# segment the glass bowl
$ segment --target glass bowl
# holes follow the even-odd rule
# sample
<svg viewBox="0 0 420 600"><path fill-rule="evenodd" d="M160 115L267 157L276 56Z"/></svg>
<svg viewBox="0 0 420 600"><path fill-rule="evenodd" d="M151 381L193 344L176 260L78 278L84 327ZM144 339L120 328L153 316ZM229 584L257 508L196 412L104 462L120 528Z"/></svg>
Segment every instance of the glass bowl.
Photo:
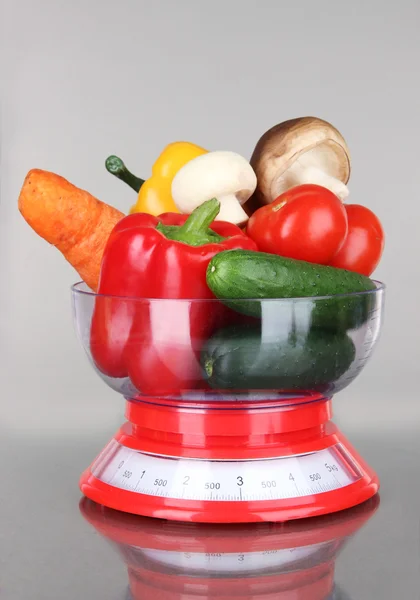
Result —
<svg viewBox="0 0 420 600"><path fill-rule="evenodd" d="M72 301L77 334L95 370L111 388L131 399L164 398L196 401L251 400L302 397L319 393L330 396L348 386L362 370L377 342L381 327L384 301L384 285L375 281L376 289L367 292L323 297L251 300L223 300L131 298L94 294L83 282L72 286Z"/></svg>

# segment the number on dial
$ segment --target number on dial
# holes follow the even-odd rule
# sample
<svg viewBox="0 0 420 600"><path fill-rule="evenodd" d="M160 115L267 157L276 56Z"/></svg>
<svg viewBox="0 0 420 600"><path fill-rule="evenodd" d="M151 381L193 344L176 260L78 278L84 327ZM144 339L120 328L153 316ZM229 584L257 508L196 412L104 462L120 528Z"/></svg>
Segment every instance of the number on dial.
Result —
<svg viewBox="0 0 420 600"><path fill-rule="evenodd" d="M272 481L263 481L262 483L262 487L265 488L275 488L276 486L277 485L275 480L270 480Z"/></svg>
<svg viewBox="0 0 420 600"><path fill-rule="evenodd" d="M215 490L213 489L219 490L221 486L220 483L214 482L209 482L205 483L205 489L208 490Z"/></svg>

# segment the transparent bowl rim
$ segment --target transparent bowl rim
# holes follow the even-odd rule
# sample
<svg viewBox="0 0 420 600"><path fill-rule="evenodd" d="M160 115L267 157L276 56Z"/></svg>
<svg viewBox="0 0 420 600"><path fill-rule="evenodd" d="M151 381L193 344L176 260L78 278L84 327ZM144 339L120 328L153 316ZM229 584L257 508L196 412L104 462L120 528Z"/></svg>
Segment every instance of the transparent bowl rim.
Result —
<svg viewBox="0 0 420 600"><path fill-rule="evenodd" d="M366 291L322 296L313 296L280 298L223 298L223 301L232 302L240 300L241 301L246 300L246 301L263 303L280 302L288 303L293 302L314 302L326 300L330 300L336 298L346 298L359 297L378 294L380 292L385 290L386 286L382 281L372 280L376 287L375 289ZM173 303L174 301L181 302L219 303L221 299L215 298L206 299L194 298L163 298L155 297L145 298L129 296L124 296L108 294L99 294L91 290L84 281L79 281L71 286L72 295L96 298L109 298L134 302L157 301L161 302L166 301Z"/></svg>

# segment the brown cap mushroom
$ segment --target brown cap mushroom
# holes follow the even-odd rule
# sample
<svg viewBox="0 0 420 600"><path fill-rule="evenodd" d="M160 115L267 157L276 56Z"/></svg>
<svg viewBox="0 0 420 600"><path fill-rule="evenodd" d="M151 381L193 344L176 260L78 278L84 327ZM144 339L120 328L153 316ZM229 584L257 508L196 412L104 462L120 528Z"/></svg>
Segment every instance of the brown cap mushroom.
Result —
<svg viewBox="0 0 420 600"><path fill-rule="evenodd" d="M348 147L344 139L338 130L329 123L316 117L304 117L286 121L271 128L260 138L254 150L250 162L257 176L257 187L253 200L261 205L271 203L281 194L292 187L306 183L313 183L328 188L343 200L348 196L348 189L346 185L350 176L350 159Z"/></svg>

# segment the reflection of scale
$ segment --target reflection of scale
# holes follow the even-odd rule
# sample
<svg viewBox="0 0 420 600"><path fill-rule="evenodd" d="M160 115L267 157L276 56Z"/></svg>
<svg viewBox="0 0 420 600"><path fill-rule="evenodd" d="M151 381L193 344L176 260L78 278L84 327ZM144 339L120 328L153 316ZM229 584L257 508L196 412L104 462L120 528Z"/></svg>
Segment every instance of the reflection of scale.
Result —
<svg viewBox="0 0 420 600"><path fill-rule="evenodd" d="M229 526L177 523L147 519L106 509L86 499L81 500L81 512L100 534L115 545L128 568L131 596L132 600L194 600L216 598L223 600L343 600L345 596L334 585L335 560L349 538L357 532L375 512L380 499L376 496L361 506L333 515L283 524L233 525Z"/></svg>
<svg viewBox="0 0 420 600"><path fill-rule="evenodd" d="M297 393L262 392L258 394L243 392L236 396L216 390L188 390L180 396L164 398L141 396L129 380L117 381L103 378L126 397L126 422L83 475L80 484L82 492L89 498L108 507L135 514L172 520L214 523L242 523L264 521L285 521L336 512L357 505L371 498L378 490L378 478L332 422L332 394L350 383L362 368L378 337L384 289L380 287L368 299L370 308L364 324L351 332L356 354L352 365L343 376L338 387L322 392L301 390ZM88 353L90 325L97 295L75 286L73 296L78 333ZM190 301L167 300L172 310L188 318ZM172 319L164 324L164 336L174 335L171 343L179 342ZM159 300L159 316L165 317L165 300ZM301 313L305 313L303 304L299 304ZM103 302L113 298L100 297ZM144 298L143 303L155 302ZM127 298L126 304L135 301ZM279 302L296 302L292 299Z"/></svg>

